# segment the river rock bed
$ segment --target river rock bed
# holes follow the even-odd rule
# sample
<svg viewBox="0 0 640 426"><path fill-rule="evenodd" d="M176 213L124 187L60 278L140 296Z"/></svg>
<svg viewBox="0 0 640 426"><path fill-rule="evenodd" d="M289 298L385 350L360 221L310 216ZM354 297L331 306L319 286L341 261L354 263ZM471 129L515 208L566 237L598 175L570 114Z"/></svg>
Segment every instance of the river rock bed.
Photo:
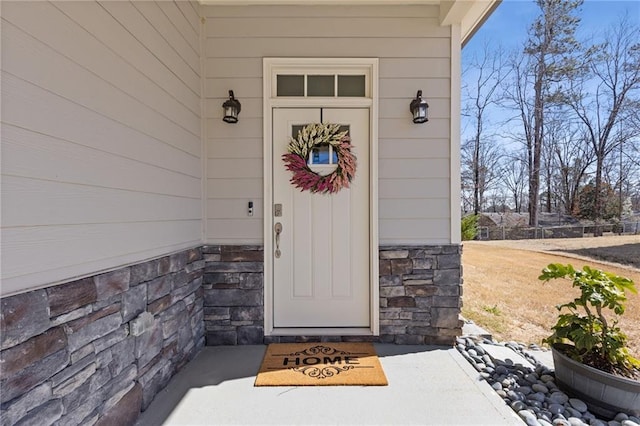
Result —
<svg viewBox="0 0 640 426"><path fill-rule="evenodd" d="M609 421L598 418L588 410L587 405L579 399L571 397L557 388L553 370L540 362L528 352L547 350L534 345L528 346L514 342L499 343L487 338L476 336L464 336L457 338L456 347L479 373L481 379L486 381L494 390L519 416L529 426L640 426L640 419L620 412L614 419ZM509 349L514 352L513 359L508 357L501 359L491 356L483 346L498 346ZM529 365L512 360L524 358Z"/></svg>

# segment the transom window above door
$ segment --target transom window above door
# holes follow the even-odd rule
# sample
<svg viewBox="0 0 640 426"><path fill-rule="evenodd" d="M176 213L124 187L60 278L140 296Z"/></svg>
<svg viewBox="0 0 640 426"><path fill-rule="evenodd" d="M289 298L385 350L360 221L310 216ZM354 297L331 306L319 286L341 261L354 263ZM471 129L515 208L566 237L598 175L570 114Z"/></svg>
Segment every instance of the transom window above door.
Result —
<svg viewBox="0 0 640 426"><path fill-rule="evenodd" d="M367 83L367 76L364 74L277 74L276 81L276 97L357 97L362 98L368 96Z"/></svg>

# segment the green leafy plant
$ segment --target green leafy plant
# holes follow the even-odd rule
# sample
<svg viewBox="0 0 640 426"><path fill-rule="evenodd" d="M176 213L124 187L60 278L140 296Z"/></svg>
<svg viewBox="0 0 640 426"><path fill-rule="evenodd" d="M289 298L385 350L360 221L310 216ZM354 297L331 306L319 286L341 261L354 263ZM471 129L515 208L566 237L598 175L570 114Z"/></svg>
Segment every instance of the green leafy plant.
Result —
<svg viewBox="0 0 640 426"><path fill-rule="evenodd" d="M461 223L461 232L463 241L475 239L478 232L478 215L469 215L462 218Z"/></svg>
<svg viewBox="0 0 640 426"><path fill-rule="evenodd" d="M634 283L630 279L585 266L580 270L575 270L572 265L550 264L542 271L539 279L546 282L552 279L570 279L574 288L580 289L580 295L570 302L556 306L559 312L557 323L552 327L553 333L543 341L576 361L607 372L633 378L640 378L640 360L633 357L626 346L628 338L617 325L620 317L625 311L626 291L637 293Z"/></svg>

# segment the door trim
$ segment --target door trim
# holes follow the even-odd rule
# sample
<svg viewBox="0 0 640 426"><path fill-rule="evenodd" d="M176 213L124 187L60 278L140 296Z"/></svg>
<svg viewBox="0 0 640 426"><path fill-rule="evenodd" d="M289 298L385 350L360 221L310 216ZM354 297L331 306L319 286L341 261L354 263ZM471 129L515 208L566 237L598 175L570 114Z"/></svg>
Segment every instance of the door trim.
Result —
<svg viewBox="0 0 640 426"><path fill-rule="evenodd" d="M379 287L378 184L378 58L263 58L263 175L264 223L263 235L264 247L264 332L265 336L276 335L379 335ZM342 108L370 108L370 159L369 194L370 228L369 232L370 244L370 328L273 328L273 259L271 255L273 248L273 182L272 173L273 157L272 153L273 141L272 134L273 108L299 108L311 107ZM320 70L334 72L357 71L366 73L369 79L369 97L357 98L278 98L273 95L274 82L278 73L285 70L308 73Z"/></svg>

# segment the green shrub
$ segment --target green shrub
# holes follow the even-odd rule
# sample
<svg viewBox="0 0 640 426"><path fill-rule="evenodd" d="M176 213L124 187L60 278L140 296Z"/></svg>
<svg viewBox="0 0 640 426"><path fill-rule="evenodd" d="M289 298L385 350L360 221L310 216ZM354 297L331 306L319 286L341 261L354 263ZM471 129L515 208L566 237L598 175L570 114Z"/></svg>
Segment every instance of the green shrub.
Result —
<svg viewBox="0 0 640 426"><path fill-rule="evenodd" d="M461 223L461 228L462 240L464 241L468 240L472 240L476 238L478 231L478 215L469 215L462 218Z"/></svg>
<svg viewBox="0 0 640 426"><path fill-rule="evenodd" d="M544 343L555 346L574 360L611 373L616 373L632 378L640 368L640 361L633 357L626 346L628 338L617 325L619 318L625 311L626 291L636 293L634 282L630 279L585 266L580 270L575 270L572 265L550 264L542 272L539 279L545 282L554 279L567 279L572 282L572 286L580 290L580 295L572 301L557 306L559 313L557 322L552 328L553 334L544 339Z"/></svg>

